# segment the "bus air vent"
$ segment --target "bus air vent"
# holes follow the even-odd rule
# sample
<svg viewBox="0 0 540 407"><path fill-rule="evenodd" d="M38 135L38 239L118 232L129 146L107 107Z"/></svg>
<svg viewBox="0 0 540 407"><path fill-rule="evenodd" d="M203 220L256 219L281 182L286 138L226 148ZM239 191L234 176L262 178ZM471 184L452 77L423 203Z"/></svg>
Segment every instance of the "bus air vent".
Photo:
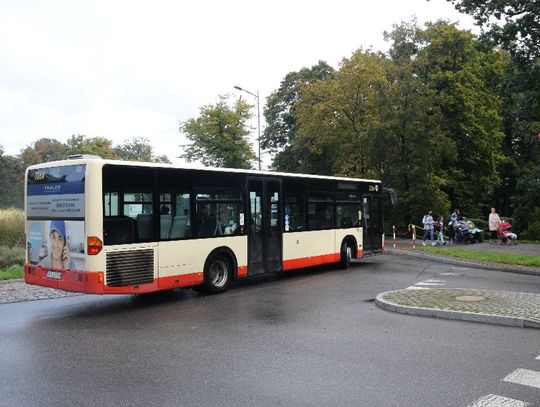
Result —
<svg viewBox="0 0 540 407"><path fill-rule="evenodd" d="M106 255L106 285L113 287L117 287L150 283L154 281L154 249L144 249L142 250L118 251L108 252Z"/></svg>

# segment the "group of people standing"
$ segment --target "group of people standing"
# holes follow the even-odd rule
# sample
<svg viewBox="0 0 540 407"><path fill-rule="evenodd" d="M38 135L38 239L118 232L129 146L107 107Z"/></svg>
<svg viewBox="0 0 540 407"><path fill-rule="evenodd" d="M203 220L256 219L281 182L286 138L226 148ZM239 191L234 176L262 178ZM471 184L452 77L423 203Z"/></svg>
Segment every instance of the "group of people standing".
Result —
<svg viewBox="0 0 540 407"><path fill-rule="evenodd" d="M428 210L423 217L422 222L424 226L424 230L423 245L426 246L426 239L430 238L432 245L442 245L446 244L443 234L444 226L444 220L443 216L439 216L435 222L432 214L432 210ZM489 228L491 235L491 239L497 239L497 230L501 220L495 209L492 206L488 221ZM461 221L463 218L459 209L460 208L455 208L449 218L448 228L449 232L449 241L453 241L455 237L455 231L453 226L457 221ZM438 230L438 235L436 243L434 241L434 229L436 226Z"/></svg>

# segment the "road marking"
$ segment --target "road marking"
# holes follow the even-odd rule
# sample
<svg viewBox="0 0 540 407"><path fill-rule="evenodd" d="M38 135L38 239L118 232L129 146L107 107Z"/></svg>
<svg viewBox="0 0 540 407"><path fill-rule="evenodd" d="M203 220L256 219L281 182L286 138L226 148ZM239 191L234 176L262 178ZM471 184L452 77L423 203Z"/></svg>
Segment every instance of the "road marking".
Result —
<svg viewBox="0 0 540 407"><path fill-rule="evenodd" d="M444 286L445 284L438 283L426 282L419 282L414 285L419 286Z"/></svg>
<svg viewBox="0 0 540 407"><path fill-rule="evenodd" d="M540 360L540 355L536 357L535 360Z"/></svg>
<svg viewBox="0 0 540 407"><path fill-rule="evenodd" d="M490 393L489 395L482 397L474 402L474 404L470 404L466 407L525 407L531 404L529 403L514 399L496 395Z"/></svg>
<svg viewBox="0 0 540 407"><path fill-rule="evenodd" d="M447 282L445 280L433 279L427 279L429 280L425 280L425 282L434 283L443 283Z"/></svg>
<svg viewBox="0 0 540 407"><path fill-rule="evenodd" d="M505 377L502 381L510 382L527 386L538 388L540 389L540 372L524 369L516 369L515 371Z"/></svg>
<svg viewBox="0 0 540 407"><path fill-rule="evenodd" d="M460 274L456 273L450 272L447 272L443 273L438 273L439 275L444 276L457 276Z"/></svg>
<svg viewBox="0 0 540 407"><path fill-rule="evenodd" d="M428 288L424 287L412 286L410 286L405 289L410 290L428 290Z"/></svg>

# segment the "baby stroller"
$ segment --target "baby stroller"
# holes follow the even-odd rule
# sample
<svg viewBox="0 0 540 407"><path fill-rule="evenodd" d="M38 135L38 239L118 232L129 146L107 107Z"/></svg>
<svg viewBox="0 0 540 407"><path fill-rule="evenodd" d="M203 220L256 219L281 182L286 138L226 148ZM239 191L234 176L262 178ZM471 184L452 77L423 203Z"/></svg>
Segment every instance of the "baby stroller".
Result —
<svg viewBox="0 0 540 407"><path fill-rule="evenodd" d="M454 231L454 239L456 243L468 244L477 242L480 243L483 241L483 231L475 226L475 224L469 220L463 219L464 220L457 221L453 223Z"/></svg>
<svg viewBox="0 0 540 407"><path fill-rule="evenodd" d="M498 226L497 230L498 240L499 244L503 244L507 245L513 244L513 245L517 244L517 235L511 231L512 225L508 222L503 220Z"/></svg>
<svg viewBox="0 0 540 407"><path fill-rule="evenodd" d="M467 225L467 239L469 243L476 243L474 242L482 243L483 241L483 230L479 229L472 221L468 220L466 221Z"/></svg>
<svg viewBox="0 0 540 407"><path fill-rule="evenodd" d="M453 227L454 231L454 242L457 244L466 244L468 241L468 228L467 223L465 220L461 220L453 223L451 227Z"/></svg>

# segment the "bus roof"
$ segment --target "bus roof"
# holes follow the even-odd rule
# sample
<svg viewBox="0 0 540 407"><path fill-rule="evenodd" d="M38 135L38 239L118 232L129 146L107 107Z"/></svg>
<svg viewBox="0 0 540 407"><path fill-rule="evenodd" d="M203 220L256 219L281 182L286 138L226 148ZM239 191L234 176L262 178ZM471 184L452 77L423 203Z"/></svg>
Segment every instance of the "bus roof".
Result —
<svg viewBox="0 0 540 407"><path fill-rule="evenodd" d="M349 181L376 183L381 183L380 180L345 177L328 176L298 173L290 173L270 171L255 170L226 168L220 167L208 167L193 165L183 165L159 163L102 159L101 157L92 155L74 155L65 160L54 161L32 165L26 169L42 168L69 165L83 164L89 162L93 162L98 161L104 165L126 165L142 167L180 169L206 171L236 173L265 176L273 176L294 177L316 179L323 179L339 181Z"/></svg>

